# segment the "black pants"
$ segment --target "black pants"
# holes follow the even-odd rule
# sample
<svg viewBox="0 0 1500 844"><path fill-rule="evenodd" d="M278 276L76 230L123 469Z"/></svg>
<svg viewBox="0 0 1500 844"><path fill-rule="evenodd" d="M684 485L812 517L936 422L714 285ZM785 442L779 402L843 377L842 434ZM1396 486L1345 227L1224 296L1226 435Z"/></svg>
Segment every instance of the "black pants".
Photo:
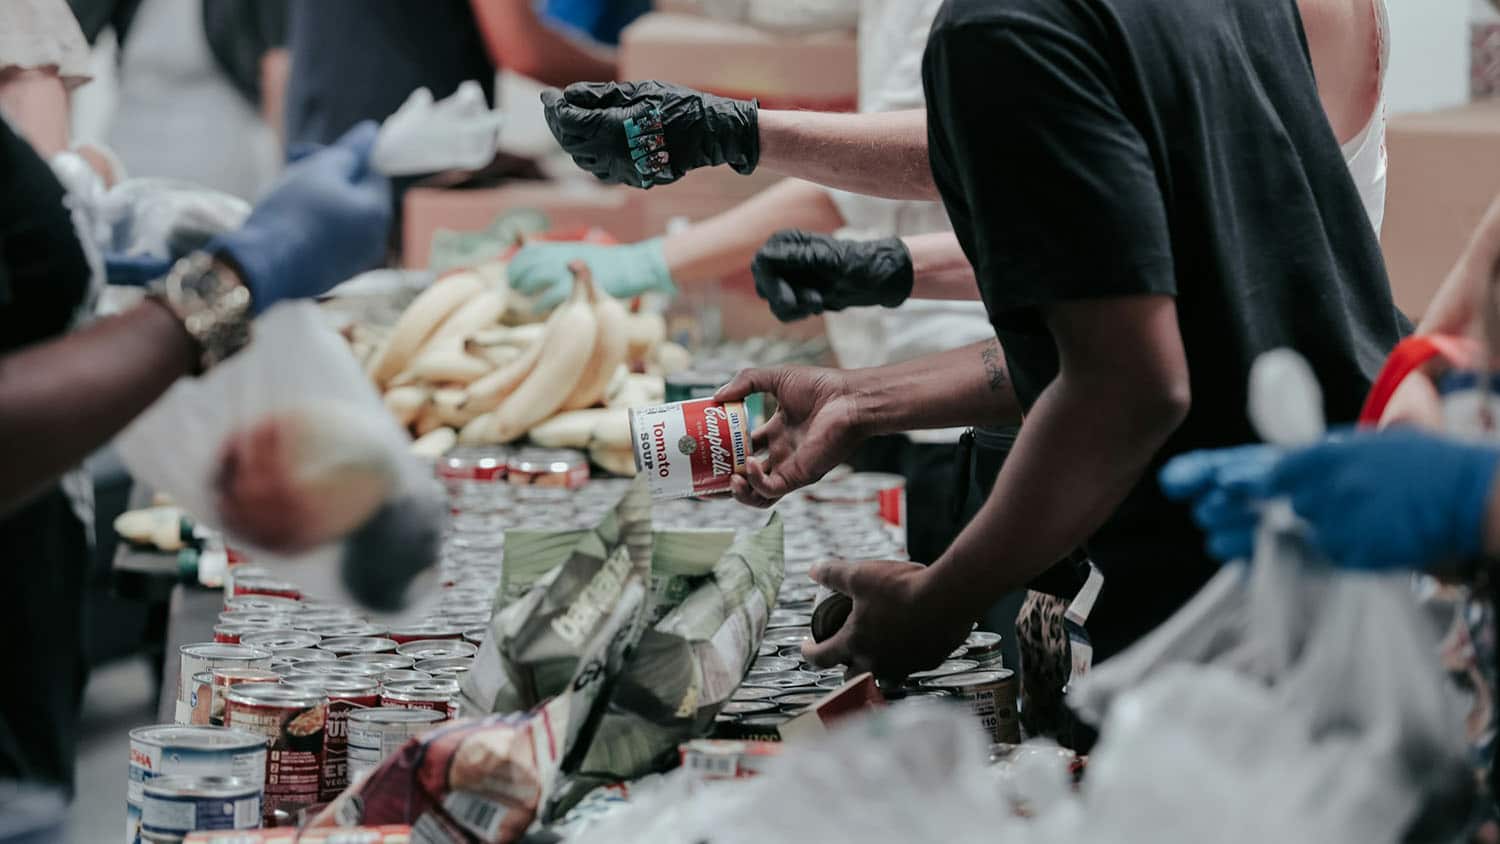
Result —
<svg viewBox="0 0 1500 844"><path fill-rule="evenodd" d="M900 474L907 480L907 544L911 559L924 564L934 563L953 541L962 525L957 519L955 509L956 482L959 475L955 445L918 443L903 436L880 436L868 440L849 461L856 471Z"/></svg>
<svg viewBox="0 0 1500 844"><path fill-rule="evenodd" d="M72 792L77 719L87 662L83 653L83 595L88 567L88 546L83 527L74 514L66 496L56 487L0 520L0 629L5 647L8 679L0 696L0 780L20 780L44 783Z"/></svg>

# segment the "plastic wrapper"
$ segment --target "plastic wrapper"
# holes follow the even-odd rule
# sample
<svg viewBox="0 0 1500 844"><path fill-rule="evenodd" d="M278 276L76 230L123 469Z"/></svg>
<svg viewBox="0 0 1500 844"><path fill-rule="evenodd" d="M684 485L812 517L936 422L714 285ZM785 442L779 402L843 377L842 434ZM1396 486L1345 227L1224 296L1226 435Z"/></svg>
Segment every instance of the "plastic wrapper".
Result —
<svg viewBox="0 0 1500 844"><path fill-rule="evenodd" d="M151 178L135 178L121 182L99 199L99 207L109 227L105 251L126 256L146 255L175 259L202 247L215 236L238 228L250 214L251 205L239 197L179 180Z"/></svg>
<svg viewBox="0 0 1500 844"><path fill-rule="evenodd" d="M398 110L382 123L372 155L372 162L376 169L389 176L410 176L450 170L478 170L490 163L497 151L500 129L505 120L498 111L491 110L480 84L471 80L461 84L454 93L435 103L431 92L425 86L413 92Z"/></svg>
<svg viewBox="0 0 1500 844"><path fill-rule="evenodd" d="M230 544L321 599L358 604L396 619L420 610L407 604L407 596L423 594L422 573L432 570L446 513L444 494L427 467L408 454L409 438L395 424L344 343L310 303L281 304L256 321L252 344L202 377L182 379L116 438L119 454L134 476L156 491L166 493L201 524L226 530ZM269 433L278 438L280 460L263 467L260 460L231 458L245 453L246 440ZM251 488L287 491L246 508L240 484L226 486L227 479L238 479Z"/></svg>
<svg viewBox="0 0 1500 844"><path fill-rule="evenodd" d="M612 694L609 707L562 806L599 784L637 777L670 764L681 741L706 733L721 705L730 698L755 655L783 576L783 528L777 515L766 526L735 539L733 532L657 531L649 542L650 598L645 612L647 624ZM554 619L560 607L568 606L583 585L563 574L547 574L536 587L506 604L493 621L491 634L464 683L465 705L500 712L527 708L557 692L569 675L573 649L558 633ZM550 569L562 555L598 554L599 531L584 533L508 532L502 602L526 588L525 577ZM649 495L638 481L621 506L649 509Z"/></svg>

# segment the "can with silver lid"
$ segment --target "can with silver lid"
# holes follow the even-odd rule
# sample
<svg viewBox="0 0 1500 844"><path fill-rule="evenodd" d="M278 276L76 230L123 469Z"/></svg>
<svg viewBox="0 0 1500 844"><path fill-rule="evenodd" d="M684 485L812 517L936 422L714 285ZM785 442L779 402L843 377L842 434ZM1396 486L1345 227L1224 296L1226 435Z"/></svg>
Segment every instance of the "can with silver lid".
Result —
<svg viewBox="0 0 1500 844"><path fill-rule="evenodd" d="M233 597L249 597L254 596L279 598L297 602L302 598L301 589L294 583L269 577L249 577L237 576L233 582Z"/></svg>
<svg viewBox="0 0 1500 844"><path fill-rule="evenodd" d="M195 675L193 696L190 702L192 709L192 723L196 725L223 726L224 693L231 686L246 682L278 682L281 676L271 668L263 669L228 667L221 667Z"/></svg>
<svg viewBox="0 0 1500 844"><path fill-rule="evenodd" d="M394 669L408 669L413 667L416 662L412 658L398 653L365 653L363 654L353 654L339 658L338 662L376 668L382 671L388 671Z"/></svg>
<svg viewBox="0 0 1500 844"><path fill-rule="evenodd" d="M463 641L476 645L480 645L488 638L489 632L489 628L484 626L479 626L465 630L462 635Z"/></svg>
<svg viewBox="0 0 1500 844"><path fill-rule="evenodd" d="M815 687L818 676L810 672L795 670L784 671L752 672L748 674L743 682L744 686L754 686L790 690L800 688Z"/></svg>
<svg viewBox="0 0 1500 844"><path fill-rule="evenodd" d="M801 666L801 660L787 657L760 657L752 664L750 669L751 673L781 671L791 671L798 670Z"/></svg>
<svg viewBox="0 0 1500 844"><path fill-rule="evenodd" d="M413 709L426 709L442 713L447 720L457 716L460 688L457 680L435 677L430 680L409 681L385 684L382 689L381 702L382 707L397 707Z"/></svg>
<svg viewBox="0 0 1500 844"><path fill-rule="evenodd" d="M789 627L769 629L764 637L763 642L779 648L784 647L801 646L803 642L813 638L811 629L804 627Z"/></svg>
<svg viewBox="0 0 1500 844"><path fill-rule="evenodd" d="M320 635L291 629L269 630L242 636L241 644L270 651L274 654L286 651L313 648L323 639Z"/></svg>
<svg viewBox="0 0 1500 844"><path fill-rule="evenodd" d="M185 725L191 723L193 682L195 675L220 667L269 668L272 655L271 651L245 645L208 642L183 645L179 648L180 664L175 713L177 723Z"/></svg>
<svg viewBox="0 0 1500 844"><path fill-rule="evenodd" d="M328 702L328 715L322 778L320 785L321 800L327 803L339 795L350 782L347 759L347 719L352 712L377 707L380 701L378 680L374 676L355 679L338 677L324 678L300 677L290 678L285 681L289 684L319 689L326 695Z"/></svg>
<svg viewBox="0 0 1500 844"><path fill-rule="evenodd" d="M456 679L473 668L473 657L454 657L452 658L437 658L424 660L416 663L415 670L425 672L434 677L446 677L452 679Z"/></svg>
<svg viewBox="0 0 1500 844"><path fill-rule="evenodd" d="M732 700L723 704L718 714L737 718L754 715L774 713L779 710L773 700L767 699L765 700Z"/></svg>
<svg viewBox="0 0 1500 844"><path fill-rule="evenodd" d="M460 640L418 640L401 645L395 649L397 653L410 657L418 663L431 659L445 659L463 657L473 658L479 650L476 645Z"/></svg>
<svg viewBox="0 0 1500 844"><path fill-rule="evenodd" d="M437 461L436 474L440 480L451 483L474 482L497 482L506 480L508 462L511 452L508 448L497 446L480 447L462 447L451 450Z"/></svg>
<svg viewBox="0 0 1500 844"><path fill-rule="evenodd" d="M443 714L432 710L391 707L379 707L351 712L348 718L348 778L350 783L355 783L366 773L399 748L410 738L422 734L446 719Z"/></svg>
<svg viewBox="0 0 1500 844"><path fill-rule="evenodd" d="M183 840L189 833L206 830L242 830L256 828L261 824L261 784L234 777L177 775L161 777L146 784L143 791L142 830L143 840L150 842L175 842Z"/></svg>
<svg viewBox="0 0 1500 844"><path fill-rule="evenodd" d="M965 658L979 663L980 667L986 670L990 670L1003 667L1003 654L1000 634L986 631L973 631L965 642Z"/></svg>
<svg viewBox="0 0 1500 844"><path fill-rule="evenodd" d="M826 692L820 691L813 692L792 692L776 696L773 701L782 712L796 714L822 702L826 696Z"/></svg>
<svg viewBox="0 0 1500 844"><path fill-rule="evenodd" d="M318 643L317 648L341 657L354 654L367 653L383 653L397 650L398 643L388 638L374 637L342 637L331 639L325 639Z"/></svg>
<svg viewBox="0 0 1500 844"><path fill-rule="evenodd" d="M306 663L295 666L283 673L283 680L299 677L330 678L357 680L368 678L377 680L385 672L377 666L334 661L330 662Z"/></svg>
<svg viewBox="0 0 1500 844"><path fill-rule="evenodd" d="M458 640L462 638L463 632L462 628L449 624L437 622L426 622L399 626L388 631L387 637L401 645L415 641L430 640Z"/></svg>
<svg viewBox="0 0 1500 844"><path fill-rule="evenodd" d="M812 622L811 614L791 611L783 608L779 608L770 613L767 628L783 628L792 627L809 628Z"/></svg>
<svg viewBox="0 0 1500 844"><path fill-rule="evenodd" d="M278 826L295 822L298 811L319 801L328 713L328 699L320 689L265 683L247 683L230 688L225 695L225 726L261 735L269 751L266 761L263 815L267 825Z"/></svg>
<svg viewBox="0 0 1500 844"><path fill-rule="evenodd" d="M770 700L783 692L777 689L767 687L747 686L740 686L731 697L731 701L749 702Z"/></svg>
<svg viewBox="0 0 1500 844"><path fill-rule="evenodd" d="M645 477L654 499L660 500L699 496L721 495L729 492L732 476L743 473L751 452L752 419L743 402L720 403L708 398L630 410L630 422L635 461L638 472Z"/></svg>
<svg viewBox="0 0 1500 844"><path fill-rule="evenodd" d="M174 775L236 777L259 788L264 779L267 756L266 742L262 736L227 728L163 725L136 728L130 731L129 778L127 789L127 844L139 843L145 786L156 778Z"/></svg>
<svg viewBox="0 0 1500 844"><path fill-rule="evenodd" d="M938 690L949 694L969 707L980 720L994 742L1017 744L1021 741L1016 705L1017 699L1017 683L1014 672L1004 669L989 671L981 671L952 675L924 681L919 688Z"/></svg>
<svg viewBox="0 0 1500 844"><path fill-rule="evenodd" d="M508 482L514 486L540 486L571 490L580 488L589 482L590 474L588 457L581 452L569 449L528 449L522 450L511 457L507 464Z"/></svg>
<svg viewBox="0 0 1500 844"><path fill-rule="evenodd" d="M369 623L356 620L345 619L343 620L321 620L310 624L299 620L297 628L316 635L322 638L382 638L386 631L380 627Z"/></svg>
<svg viewBox="0 0 1500 844"><path fill-rule="evenodd" d="M932 669L912 673L907 677L905 682L906 686L920 687L924 681L953 675L967 673L979 670L979 664L973 660L961 659L949 659Z"/></svg>
<svg viewBox="0 0 1500 844"><path fill-rule="evenodd" d="M432 675L424 671L413 669L392 669L384 672L381 676L382 685L412 681L433 679Z"/></svg>
<svg viewBox="0 0 1500 844"><path fill-rule="evenodd" d="M228 598L224 603L224 611L245 611L288 614L296 610L299 604L297 600L264 595L243 595Z"/></svg>

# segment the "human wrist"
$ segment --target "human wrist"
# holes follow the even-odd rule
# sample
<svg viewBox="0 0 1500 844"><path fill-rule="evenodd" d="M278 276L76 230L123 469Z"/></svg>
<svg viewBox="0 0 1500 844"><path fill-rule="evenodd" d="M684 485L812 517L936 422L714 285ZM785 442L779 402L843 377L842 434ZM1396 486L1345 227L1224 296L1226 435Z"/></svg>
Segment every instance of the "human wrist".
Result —
<svg viewBox="0 0 1500 844"><path fill-rule="evenodd" d="M650 281L651 289L675 296L678 287L672 275L665 255L664 238L655 237L634 245L634 249L641 259L642 273Z"/></svg>

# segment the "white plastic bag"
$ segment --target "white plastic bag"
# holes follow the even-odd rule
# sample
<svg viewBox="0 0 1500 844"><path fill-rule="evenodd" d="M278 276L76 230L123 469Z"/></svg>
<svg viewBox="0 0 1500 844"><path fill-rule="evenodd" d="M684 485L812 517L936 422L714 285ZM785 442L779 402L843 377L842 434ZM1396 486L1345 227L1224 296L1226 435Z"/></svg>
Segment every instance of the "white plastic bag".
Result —
<svg viewBox="0 0 1500 844"><path fill-rule="evenodd" d="M450 170L479 170L491 162L498 147L498 133L505 120L499 112L490 110L482 89L476 81L463 82L454 93L443 100L434 102L431 92L426 87L415 90L397 111L384 122L377 137L372 157L374 168L388 176L405 176L427 174Z"/></svg>
<svg viewBox="0 0 1500 844"><path fill-rule="evenodd" d="M316 452L299 468L323 477L346 470L354 480L349 495L365 493L367 478L384 485L383 503L371 518L337 544L293 557L256 547L255 542L230 534L231 543L250 551L256 562L273 566L279 575L303 586L305 592L324 599L360 604L377 611L396 611L414 590L412 579L436 562L437 541L445 511L443 495L428 469L408 453L409 439L395 424L341 338L327 326L316 306L306 302L279 305L256 321L252 344L202 377L181 379L117 438L116 445L124 462L138 480L169 496L206 526L222 527L225 522L217 508L221 453L229 437L279 414L326 413L348 426L340 436L323 436Z"/></svg>

